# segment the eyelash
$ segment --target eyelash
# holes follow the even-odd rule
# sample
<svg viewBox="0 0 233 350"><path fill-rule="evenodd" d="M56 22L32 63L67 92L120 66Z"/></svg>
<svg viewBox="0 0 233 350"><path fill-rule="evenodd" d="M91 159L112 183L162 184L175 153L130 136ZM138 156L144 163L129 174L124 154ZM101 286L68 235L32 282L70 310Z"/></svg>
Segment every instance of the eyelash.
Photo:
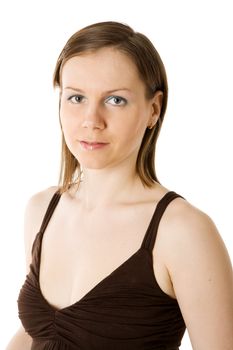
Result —
<svg viewBox="0 0 233 350"><path fill-rule="evenodd" d="M107 100L114 98L121 99L119 100L123 101L123 105L126 105L127 104L127 100L125 98L118 96L114 95L109 97L108 96ZM83 96L81 95L73 95L69 97L68 96L68 101L71 101L71 103L75 104L79 104L79 102L75 101L77 102L72 102L73 97L74 98L80 97L83 98ZM122 106L122 103L121 105L119 104L115 104L115 106Z"/></svg>

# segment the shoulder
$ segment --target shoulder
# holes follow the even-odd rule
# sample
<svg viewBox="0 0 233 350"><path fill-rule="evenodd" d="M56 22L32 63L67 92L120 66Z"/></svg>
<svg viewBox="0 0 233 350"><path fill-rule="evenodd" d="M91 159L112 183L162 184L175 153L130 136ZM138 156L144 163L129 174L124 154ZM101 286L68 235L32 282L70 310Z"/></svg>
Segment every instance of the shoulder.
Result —
<svg viewBox="0 0 233 350"><path fill-rule="evenodd" d="M26 257L29 264L31 256L31 248L36 235L39 232L42 222L44 216L48 206L54 194L59 188L58 186L52 186L48 188L33 194L28 200L26 204L24 215L24 236Z"/></svg>
<svg viewBox="0 0 233 350"><path fill-rule="evenodd" d="M178 197L169 204L164 214L164 219L161 223L161 230L163 234L166 245L166 261L171 272L174 273L173 268L177 264L184 264L191 260L191 256L194 259L199 259L199 263L203 259L210 258L210 254L217 254L221 252L223 253L225 249L224 243L212 218L205 212L196 207L188 201L182 198Z"/></svg>
<svg viewBox="0 0 233 350"><path fill-rule="evenodd" d="M178 197L170 203L166 209L165 213L164 218L163 228L167 237L173 246L177 248L177 251L187 249L188 251L191 247L193 251L195 248L200 249L206 248L207 244L209 248L210 248L217 244L217 245L221 244L222 240L215 223L211 217L205 212L201 210L192 204L188 201L182 198Z"/></svg>
<svg viewBox="0 0 233 350"><path fill-rule="evenodd" d="M45 189L32 195L29 199L26 205L25 212L25 219L27 219L27 221L33 221L36 231L39 231L41 222L48 206L54 194L59 188L58 186L52 186L50 187Z"/></svg>

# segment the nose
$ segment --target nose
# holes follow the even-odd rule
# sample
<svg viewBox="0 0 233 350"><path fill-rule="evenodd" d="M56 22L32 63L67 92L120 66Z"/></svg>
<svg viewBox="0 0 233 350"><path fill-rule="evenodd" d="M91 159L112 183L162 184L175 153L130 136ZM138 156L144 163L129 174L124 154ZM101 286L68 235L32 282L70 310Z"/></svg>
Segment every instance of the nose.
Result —
<svg viewBox="0 0 233 350"><path fill-rule="evenodd" d="M105 126L105 122L102 114L101 113L99 106L97 104L91 103L93 104L89 104L83 112L83 117L82 127L84 128L99 129L103 129Z"/></svg>

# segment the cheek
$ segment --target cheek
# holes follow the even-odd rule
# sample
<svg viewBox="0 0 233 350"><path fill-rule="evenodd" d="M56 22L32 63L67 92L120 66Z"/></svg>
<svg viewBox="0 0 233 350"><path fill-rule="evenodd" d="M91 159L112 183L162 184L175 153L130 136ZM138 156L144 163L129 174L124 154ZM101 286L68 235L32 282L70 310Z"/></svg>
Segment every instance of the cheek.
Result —
<svg viewBox="0 0 233 350"><path fill-rule="evenodd" d="M61 114L61 123L62 131L66 146L67 146L69 150L73 155L76 159L78 157L77 152L77 151L78 141L77 143L78 135L77 128L76 128L74 123L69 119L68 119L66 115L65 119Z"/></svg>
<svg viewBox="0 0 233 350"><path fill-rule="evenodd" d="M129 138L135 138L139 137L143 135L146 127L145 122L143 116L139 113L135 113L134 118L131 119L126 125L125 131L128 135Z"/></svg>
<svg viewBox="0 0 233 350"><path fill-rule="evenodd" d="M145 133L146 126L143 124L145 124L140 116L136 116L134 119L127 123L123 123L120 131L118 134L119 136L120 134L123 141L123 148L129 149L134 149L140 147L144 133Z"/></svg>
<svg viewBox="0 0 233 350"><path fill-rule="evenodd" d="M64 135L71 136L75 135L78 127L77 122L77 118L76 118L66 109L61 106L60 111L60 121L61 125Z"/></svg>

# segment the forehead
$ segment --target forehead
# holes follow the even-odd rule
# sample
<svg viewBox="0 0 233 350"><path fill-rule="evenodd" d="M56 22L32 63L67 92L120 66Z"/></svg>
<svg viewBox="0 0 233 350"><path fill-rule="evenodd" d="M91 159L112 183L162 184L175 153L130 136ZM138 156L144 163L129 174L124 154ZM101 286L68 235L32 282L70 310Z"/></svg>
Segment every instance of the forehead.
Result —
<svg viewBox="0 0 233 350"><path fill-rule="evenodd" d="M61 77L62 85L69 84L75 84L75 82L89 82L99 82L101 84L114 85L115 82L119 82L123 85L133 85L143 83L140 79L137 67L131 58L130 58L125 54L114 48L103 48L94 52L86 53L72 57L65 62L61 72Z"/></svg>

